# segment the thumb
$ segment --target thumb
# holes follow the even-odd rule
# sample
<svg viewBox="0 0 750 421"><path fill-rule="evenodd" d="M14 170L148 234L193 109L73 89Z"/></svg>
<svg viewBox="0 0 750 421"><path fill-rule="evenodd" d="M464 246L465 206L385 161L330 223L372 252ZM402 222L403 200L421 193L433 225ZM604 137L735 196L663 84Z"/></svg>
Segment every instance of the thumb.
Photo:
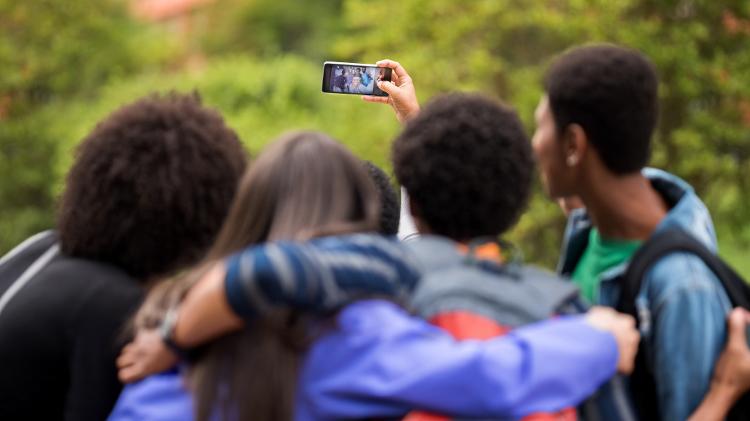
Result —
<svg viewBox="0 0 750 421"><path fill-rule="evenodd" d="M747 326L746 319L745 310L741 308L736 308L729 314L728 327L729 334L728 345L731 347L746 347L747 343L746 326Z"/></svg>
<svg viewBox="0 0 750 421"><path fill-rule="evenodd" d="M400 88L393 83L394 82L386 81L378 81L378 87L384 92L385 92L390 96L398 95L400 92Z"/></svg>

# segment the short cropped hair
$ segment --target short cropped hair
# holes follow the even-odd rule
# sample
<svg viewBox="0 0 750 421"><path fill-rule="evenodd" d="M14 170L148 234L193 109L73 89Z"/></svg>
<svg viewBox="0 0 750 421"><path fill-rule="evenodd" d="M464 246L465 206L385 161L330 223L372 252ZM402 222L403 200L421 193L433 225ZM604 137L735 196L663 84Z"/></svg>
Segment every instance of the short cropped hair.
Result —
<svg viewBox="0 0 750 421"><path fill-rule="evenodd" d="M70 256L90 259L113 264L142 281L180 269L199 260L213 241L227 213L246 163L246 153L234 131L227 127L219 113L202 106L198 96L170 93L162 96L152 95L118 109L98 124L79 146L75 162L68 174L58 213L57 223L62 251Z"/></svg>
<svg viewBox="0 0 750 421"><path fill-rule="evenodd" d="M451 94L434 99L409 123L393 144L392 155L396 177L409 194L412 204L418 209L419 215L433 232L460 241L482 236L497 236L515 224L528 200L533 172L533 162L531 146L520 121L512 109L496 101L479 95L467 94Z"/></svg>
<svg viewBox="0 0 750 421"><path fill-rule="evenodd" d="M658 78L654 67L647 57L637 51L613 45L593 45L573 49L565 53L554 62L547 73L544 85L558 133L562 133L571 123L580 125L607 168L615 174L626 174L635 172L647 165L650 155L650 142L658 118Z"/></svg>
<svg viewBox="0 0 750 421"><path fill-rule="evenodd" d="M379 233L386 235L396 235L398 231L400 219L400 205L399 196L394 188L390 178L381 168L369 161L363 161L369 175L376 187L379 195L380 203L380 210Z"/></svg>

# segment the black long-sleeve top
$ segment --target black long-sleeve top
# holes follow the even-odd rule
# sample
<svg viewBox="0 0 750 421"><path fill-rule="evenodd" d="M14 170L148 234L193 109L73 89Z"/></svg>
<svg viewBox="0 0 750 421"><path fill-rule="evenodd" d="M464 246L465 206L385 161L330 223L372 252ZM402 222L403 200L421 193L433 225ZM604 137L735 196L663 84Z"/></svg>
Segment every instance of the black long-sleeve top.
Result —
<svg viewBox="0 0 750 421"><path fill-rule="evenodd" d="M138 282L116 267L88 260L68 257L57 252L48 263L17 292L0 313L0 420L72 420L81 421L105 419L116 401L122 386L117 379L115 360L124 341L123 326L141 300L143 292ZM57 241L53 234L34 243L0 265L0 295L6 292L25 270Z"/></svg>

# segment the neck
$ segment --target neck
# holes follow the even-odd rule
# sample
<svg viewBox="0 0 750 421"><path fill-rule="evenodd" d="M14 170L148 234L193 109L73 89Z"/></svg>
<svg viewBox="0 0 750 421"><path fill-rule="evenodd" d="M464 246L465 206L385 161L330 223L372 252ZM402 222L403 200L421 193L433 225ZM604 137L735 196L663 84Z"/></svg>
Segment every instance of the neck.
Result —
<svg viewBox="0 0 750 421"><path fill-rule="evenodd" d="M610 238L632 240L646 240L665 216L668 210L667 205L661 197L653 188L648 180L640 172L631 175L619 176L608 173L589 178L597 182L586 185L581 194L581 198L585 205L593 223L603 237Z"/></svg>

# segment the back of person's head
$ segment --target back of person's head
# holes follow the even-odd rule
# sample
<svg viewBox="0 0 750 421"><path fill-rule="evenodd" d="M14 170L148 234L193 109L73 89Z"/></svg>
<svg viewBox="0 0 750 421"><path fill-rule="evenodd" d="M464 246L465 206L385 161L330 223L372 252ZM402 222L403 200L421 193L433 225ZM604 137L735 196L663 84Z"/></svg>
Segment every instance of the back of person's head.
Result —
<svg viewBox="0 0 750 421"><path fill-rule="evenodd" d="M496 101L479 95L467 94L451 94L434 99L409 123L393 144L392 156L396 178L409 194L412 211L415 217L428 226L430 232L461 241L481 236L497 236L512 226L517 220L525 206L530 192L533 170L532 150L521 123L512 109Z"/></svg>
<svg viewBox="0 0 750 421"><path fill-rule="evenodd" d="M79 146L75 162L68 174L59 209L57 225L62 250L66 255L109 263L144 281L173 272L202 258L216 236L226 215L246 164L246 154L236 134L226 126L218 112L203 107L196 96L171 93L163 96L152 95L120 108L100 122Z"/></svg>
<svg viewBox="0 0 750 421"><path fill-rule="evenodd" d="M252 244L275 240L307 239L315 236L375 230L377 226L379 204L376 190L362 163L343 146L324 134L315 132L294 132L282 136L261 153L243 178L230 211L208 259L219 259ZM304 318L292 312L279 312L273 316L252 323L246 330L225 336L205 347L200 356L191 366L189 383L195 399L196 420L205 421L219 413L227 419L292 420L296 382L302 356L309 342ZM155 288L139 311L135 321L136 328L152 328L158 325L169 307L179 300L198 275L193 273L166 286Z"/></svg>
<svg viewBox="0 0 750 421"><path fill-rule="evenodd" d="M554 62L547 73L544 85L558 133L562 134L571 124L579 125L609 171L616 174L626 174L638 171L647 164L650 153L650 140L656 125L658 114L658 80L655 68L648 58L637 51L613 45L592 45L572 49L561 56Z"/></svg>
<svg viewBox="0 0 750 421"><path fill-rule="evenodd" d="M398 231L400 219L400 206L399 197L391 182L390 178L381 168L369 161L362 161L371 179L378 190L380 202L380 212L379 233L386 235L396 235Z"/></svg>
<svg viewBox="0 0 750 421"><path fill-rule="evenodd" d="M379 214L379 203L376 190L359 160L342 145L325 134L311 131L298 131L283 135L269 146L254 162L242 180L232 207L210 255L218 259L253 243L281 240L305 240L316 236L377 230Z"/></svg>

